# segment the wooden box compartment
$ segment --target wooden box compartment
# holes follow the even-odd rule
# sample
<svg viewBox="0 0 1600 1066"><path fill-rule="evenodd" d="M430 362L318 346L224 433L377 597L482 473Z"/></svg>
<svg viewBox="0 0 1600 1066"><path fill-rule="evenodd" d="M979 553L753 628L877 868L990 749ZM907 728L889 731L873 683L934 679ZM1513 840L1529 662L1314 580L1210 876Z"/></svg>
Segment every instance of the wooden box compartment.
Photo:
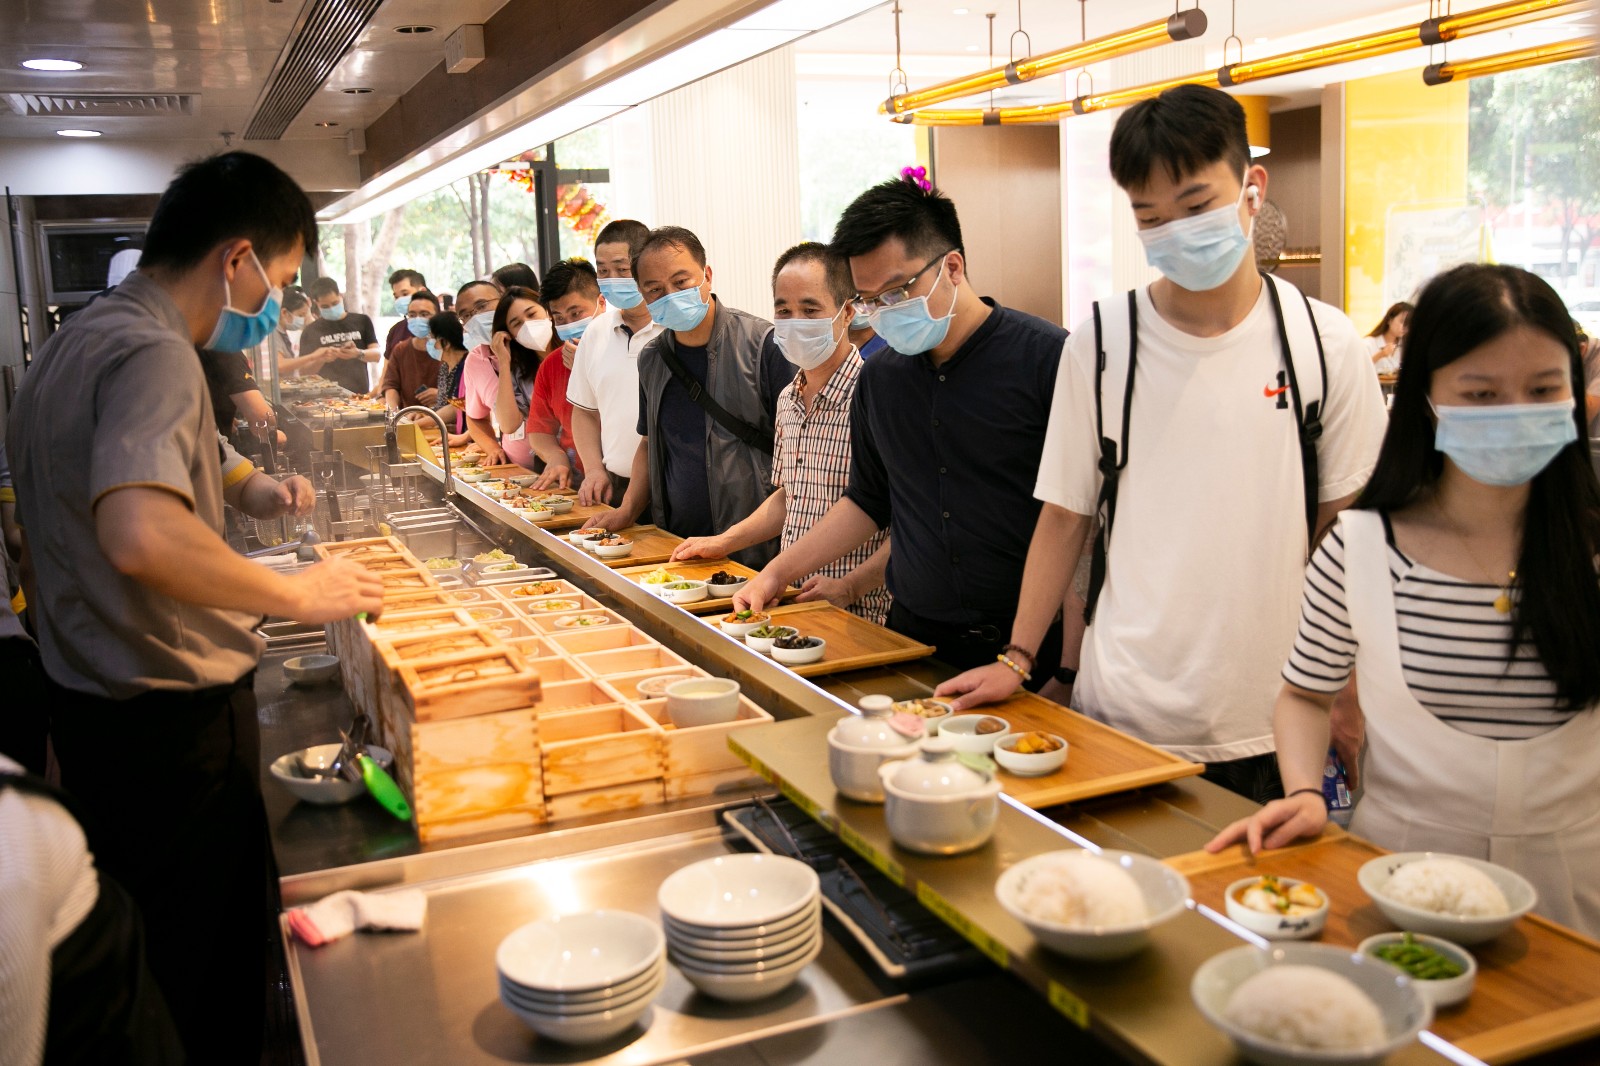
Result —
<svg viewBox="0 0 1600 1066"><path fill-rule="evenodd" d="M442 589L431 588L422 590L399 591L385 590L383 594L383 615L389 615L399 612L410 612L456 606Z"/></svg>
<svg viewBox="0 0 1600 1066"><path fill-rule="evenodd" d="M402 634L437 633L459 628L469 628L474 626L472 619L463 609L450 605L434 604L421 609L405 611L397 610L387 611L378 619L361 623L366 635L372 642L388 640Z"/></svg>
<svg viewBox="0 0 1600 1066"><path fill-rule="evenodd" d="M635 673L608 676L605 680L606 685L616 690L623 699L637 703L652 697L645 697L639 691L639 684L648 679L658 677L707 677L711 675L706 671L692 665L684 668L666 668L643 671Z"/></svg>
<svg viewBox="0 0 1600 1066"><path fill-rule="evenodd" d="M478 715L498 711L532 707L540 701L541 678L522 656L508 649L474 658L456 657L428 662L402 663L397 674L403 701L410 706L413 719L419 722Z"/></svg>
<svg viewBox="0 0 1600 1066"><path fill-rule="evenodd" d="M420 592L437 591L439 586L432 576L418 569L409 569L394 571L379 571L379 577L382 583L385 602L387 603L391 595Z"/></svg>
<svg viewBox="0 0 1600 1066"><path fill-rule="evenodd" d="M511 618L490 620L482 623L483 627L500 639L507 641L519 640L536 637L532 625L524 619ZM540 652L539 655L550 654L547 652Z"/></svg>
<svg viewBox="0 0 1600 1066"><path fill-rule="evenodd" d="M506 641L509 645L530 660L540 659L556 656L557 652L548 642L546 638L534 635L523 637L513 637Z"/></svg>
<svg viewBox="0 0 1600 1066"><path fill-rule="evenodd" d="M741 792L751 789L761 789L770 791L770 785L746 766L742 764L735 768L666 779L664 783L664 800L669 801L692 797Z"/></svg>
<svg viewBox="0 0 1600 1066"><path fill-rule="evenodd" d="M469 587L451 590L444 595L452 603L465 605L476 604L498 604L502 601L491 590L481 588Z"/></svg>
<svg viewBox="0 0 1600 1066"><path fill-rule="evenodd" d="M541 683L546 686L552 683L587 681L592 680L572 660L552 651L548 656L528 660L530 664L540 675ZM602 702L613 702L613 697Z"/></svg>
<svg viewBox="0 0 1600 1066"><path fill-rule="evenodd" d="M320 543L313 548L322 559L337 558L351 558L358 561L364 556L376 556L397 554L407 556L412 554L397 537L374 537Z"/></svg>
<svg viewBox="0 0 1600 1066"><path fill-rule="evenodd" d="M425 568L421 566L412 558L406 555L385 553L346 557L369 570L382 573L395 572L428 573Z"/></svg>
<svg viewBox="0 0 1600 1066"><path fill-rule="evenodd" d="M593 610L542 615L529 615L529 620L537 631L551 635L560 633L584 631L611 626L631 625L623 618L614 612L602 608ZM581 620L586 622L603 619L603 623L595 624L578 624Z"/></svg>
<svg viewBox="0 0 1600 1066"><path fill-rule="evenodd" d="M541 676L541 694L534 707L541 716L554 712L621 703L621 699L618 693L608 685L588 678L579 678L565 681L547 682ZM538 664L545 664L550 660L539 660Z"/></svg>
<svg viewBox="0 0 1600 1066"><path fill-rule="evenodd" d="M515 830L530 830L547 820L547 808L543 803L518 809L506 809L454 819L431 822L418 822L418 832L421 842L426 844L454 838L490 833L499 834Z"/></svg>
<svg viewBox="0 0 1600 1066"><path fill-rule="evenodd" d="M483 627L473 626L440 632L404 634L375 641L374 648L379 660L389 671L396 671L402 663L446 658L459 656L476 657L492 652L505 652L510 647Z"/></svg>
<svg viewBox="0 0 1600 1066"><path fill-rule="evenodd" d="M576 655L575 659L581 667L597 678L669 668L686 668L689 664L676 654L659 645L650 645Z"/></svg>
<svg viewBox="0 0 1600 1066"><path fill-rule="evenodd" d="M536 618L559 614L591 611L599 608L599 603L581 592L563 595L520 599L510 606L522 614Z"/></svg>
<svg viewBox="0 0 1600 1066"><path fill-rule="evenodd" d="M657 642L639 630L631 627L606 627L555 634L550 637L550 642L568 654L574 655L644 646L655 646Z"/></svg>
<svg viewBox="0 0 1600 1066"><path fill-rule="evenodd" d="M506 584L490 586L497 596L507 601L518 602L554 596L567 596L582 595L581 591L568 581L555 579L525 582L520 584Z"/></svg>
<svg viewBox="0 0 1600 1066"><path fill-rule="evenodd" d="M473 620L475 624L487 624L514 620L516 616L511 606L502 602L488 602L484 603L462 604L463 608Z"/></svg>
<svg viewBox="0 0 1600 1066"><path fill-rule="evenodd" d="M663 782L659 779L567 793L547 797L546 807L551 821L661 804L664 793Z"/></svg>
<svg viewBox="0 0 1600 1066"><path fill-rule="evenodd" d="M546 798L616 785L653 781L659 791L662 774L662 732L657 724L636 708L623 703L541 715L538 723Z"/></svg>
<svg viewBox="0 0 1600 1066"><path fill-rule="evenodd" d="M663 732L663 775L669 779L696 776L744 767L742 760L729 749L728 736L739 729L772 722L773 717L747 697L740 696L739 717L728 722L682 729L675 728L668 717L665 699L649 700L635 704L641 712L659 725Z"/></svg>

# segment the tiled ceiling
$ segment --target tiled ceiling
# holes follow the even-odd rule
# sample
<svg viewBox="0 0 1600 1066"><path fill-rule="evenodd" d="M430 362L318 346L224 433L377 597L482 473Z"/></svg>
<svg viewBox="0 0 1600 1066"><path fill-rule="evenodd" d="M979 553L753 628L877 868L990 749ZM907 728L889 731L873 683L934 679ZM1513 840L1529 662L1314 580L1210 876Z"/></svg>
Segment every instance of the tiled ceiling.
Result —
<svg viewBox="0 0 1600 1066"><path fill-rule="evenodd" d="M225 130L241 134L247 127L270 76L312 0L4 0L5 32L0 38L0 138L52 137L57 128L78 123L100 130L108 138L214 140ZM508 0L386 0L331 76L284 132L281 139L336 138L375 119L443 58L444 40L460 25L485 23ZM52 116L18 115L4 100L10 94L66 96L81 94L198 94L192 115L171 111L133 117L102 116L76 123ZM20 66L30 58L55 58L81 61L85 68L74 72L34 72ZM435 27L430 34L401 34L395 30L409 24ZM371 93L348 95L340 89L371 88Z"/></svg>

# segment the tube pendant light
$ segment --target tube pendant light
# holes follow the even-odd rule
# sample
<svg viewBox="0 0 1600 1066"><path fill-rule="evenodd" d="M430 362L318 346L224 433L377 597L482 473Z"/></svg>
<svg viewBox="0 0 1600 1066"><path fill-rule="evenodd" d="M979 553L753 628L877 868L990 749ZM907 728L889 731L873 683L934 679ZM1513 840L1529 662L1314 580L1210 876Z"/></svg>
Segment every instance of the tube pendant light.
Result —
<svg viewBox="0 0 1600 1066"><path fill-rule="evenodd" d="M1600 46L1594 39L1579 39L1555 44L1533 47L1472 60L1448 61L1428 66L1424 69L1423 78L1427 85L1438 85L1470 78L1600 55Z"/></svg>
<svg viewBox="0 0 1600 1066"><path fill-rule="evenodd" d="M1123 89L1058 102L986 112L976 109L923 109L895 119L926 125L1032 124L1123 107L1185 84L1225 87L1351 62L1496 31L1564 15L1586 12L1590 0L1510 0L1484 8L1428 19L1422 23L1230 65ZM1454 77L1469 63L1446 64L1455 68Z"/></svg>

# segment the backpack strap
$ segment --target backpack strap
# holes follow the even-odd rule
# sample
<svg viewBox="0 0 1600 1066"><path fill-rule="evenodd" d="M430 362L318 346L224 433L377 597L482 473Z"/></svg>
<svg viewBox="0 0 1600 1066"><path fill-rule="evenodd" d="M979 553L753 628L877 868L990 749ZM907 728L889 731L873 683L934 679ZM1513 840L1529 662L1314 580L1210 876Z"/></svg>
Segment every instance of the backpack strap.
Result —
<svg viewBox="0 0 1600 1066"><path fill-rule="evenodd" d="M1105 402L1103 380L1108 362L1105 329L1098 301L1092 306L1097 356L1095 378L1096 434L1100 444L1099 471L1101 475L1101 485L1096 507L1100 528L1094 544L1084 615L1085 623L1092 623L1095 609L1107 575L1109 544L1115 517L1120 476L1128 461L1131 409L1137 354L1137 290L1127 292L1127 362L1120 414L1120 444L1105 434ZM1118 323L1111 326L1112 349L1121 351Z"/></svg>
<svg viewBox="0 0 1600 1066"><path fill-rule="evenodd" d="M658 349L670 372L689 393L689 398L720 426L746 445L769 456L773 454L775 443L774 432L761 430L728 411L716 401L697 379L691 374L675 352L670 342L663 342Z"/></svg>
<svg viewBox="0 0 1600 1066"><path fill-rule="evenodd" d="M1325 352L1309 298L1297 288L1270 275L1263 274L1275 316L1296 422L1301 459L1308 555L1316 540L1320 482L1318 448L1322 434L1327 381ZM1292 288L1300 298L1304 315L1285 316L1279 287ZM1318 363L1315 392L1303 388L1302 381L1312 381L1309 375L1300 373L1299 362L1310 358L1310 351L1315 351Z"/></svg>

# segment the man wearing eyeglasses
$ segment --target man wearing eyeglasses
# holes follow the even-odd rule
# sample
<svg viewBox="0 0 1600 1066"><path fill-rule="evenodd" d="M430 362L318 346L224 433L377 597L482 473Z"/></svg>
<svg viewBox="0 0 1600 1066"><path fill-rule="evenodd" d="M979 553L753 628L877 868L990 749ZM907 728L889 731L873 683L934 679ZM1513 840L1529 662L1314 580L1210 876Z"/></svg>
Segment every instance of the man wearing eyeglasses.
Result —
<svg viewBox="0 0 1600 1066"><path fill-rule="evenodd" d="M894 548L888 565L889 627L938 648L939 658L959 669L992 662L1003 652L1019 598L1029 539L1041 505L1032 497L1057 369L1068 335L1060 327L977 296L969 283L955 204L936 190L899 179L874 186L848 207L836 227L832 247L849 261L857 302L888 347L864 363L851 417L852 461L846 495L810 530L735 596L735 609L761 609L798 577L815 572L893 524ZM1051 630L1052 655L1059 654L1060 622Z"/></svg>
<svg viewBox="0 0 1600 1066"><path fill-rule="evenodd" d="M772 323L721 303L712 292L713 271L697 235L679 226L654 229L633 259L633 274L653 319L664 332L645 347L638 360L640 438L628 487L619 506L597 519L596 524L616 530L637 522L647 505L652 507L655 524L682 537L706 537L727 529L749 515L770 495L776 400L795 372L772 341ZM733 557L748 566L762 566L776 553L776 538L734 552Z"/></svg>

